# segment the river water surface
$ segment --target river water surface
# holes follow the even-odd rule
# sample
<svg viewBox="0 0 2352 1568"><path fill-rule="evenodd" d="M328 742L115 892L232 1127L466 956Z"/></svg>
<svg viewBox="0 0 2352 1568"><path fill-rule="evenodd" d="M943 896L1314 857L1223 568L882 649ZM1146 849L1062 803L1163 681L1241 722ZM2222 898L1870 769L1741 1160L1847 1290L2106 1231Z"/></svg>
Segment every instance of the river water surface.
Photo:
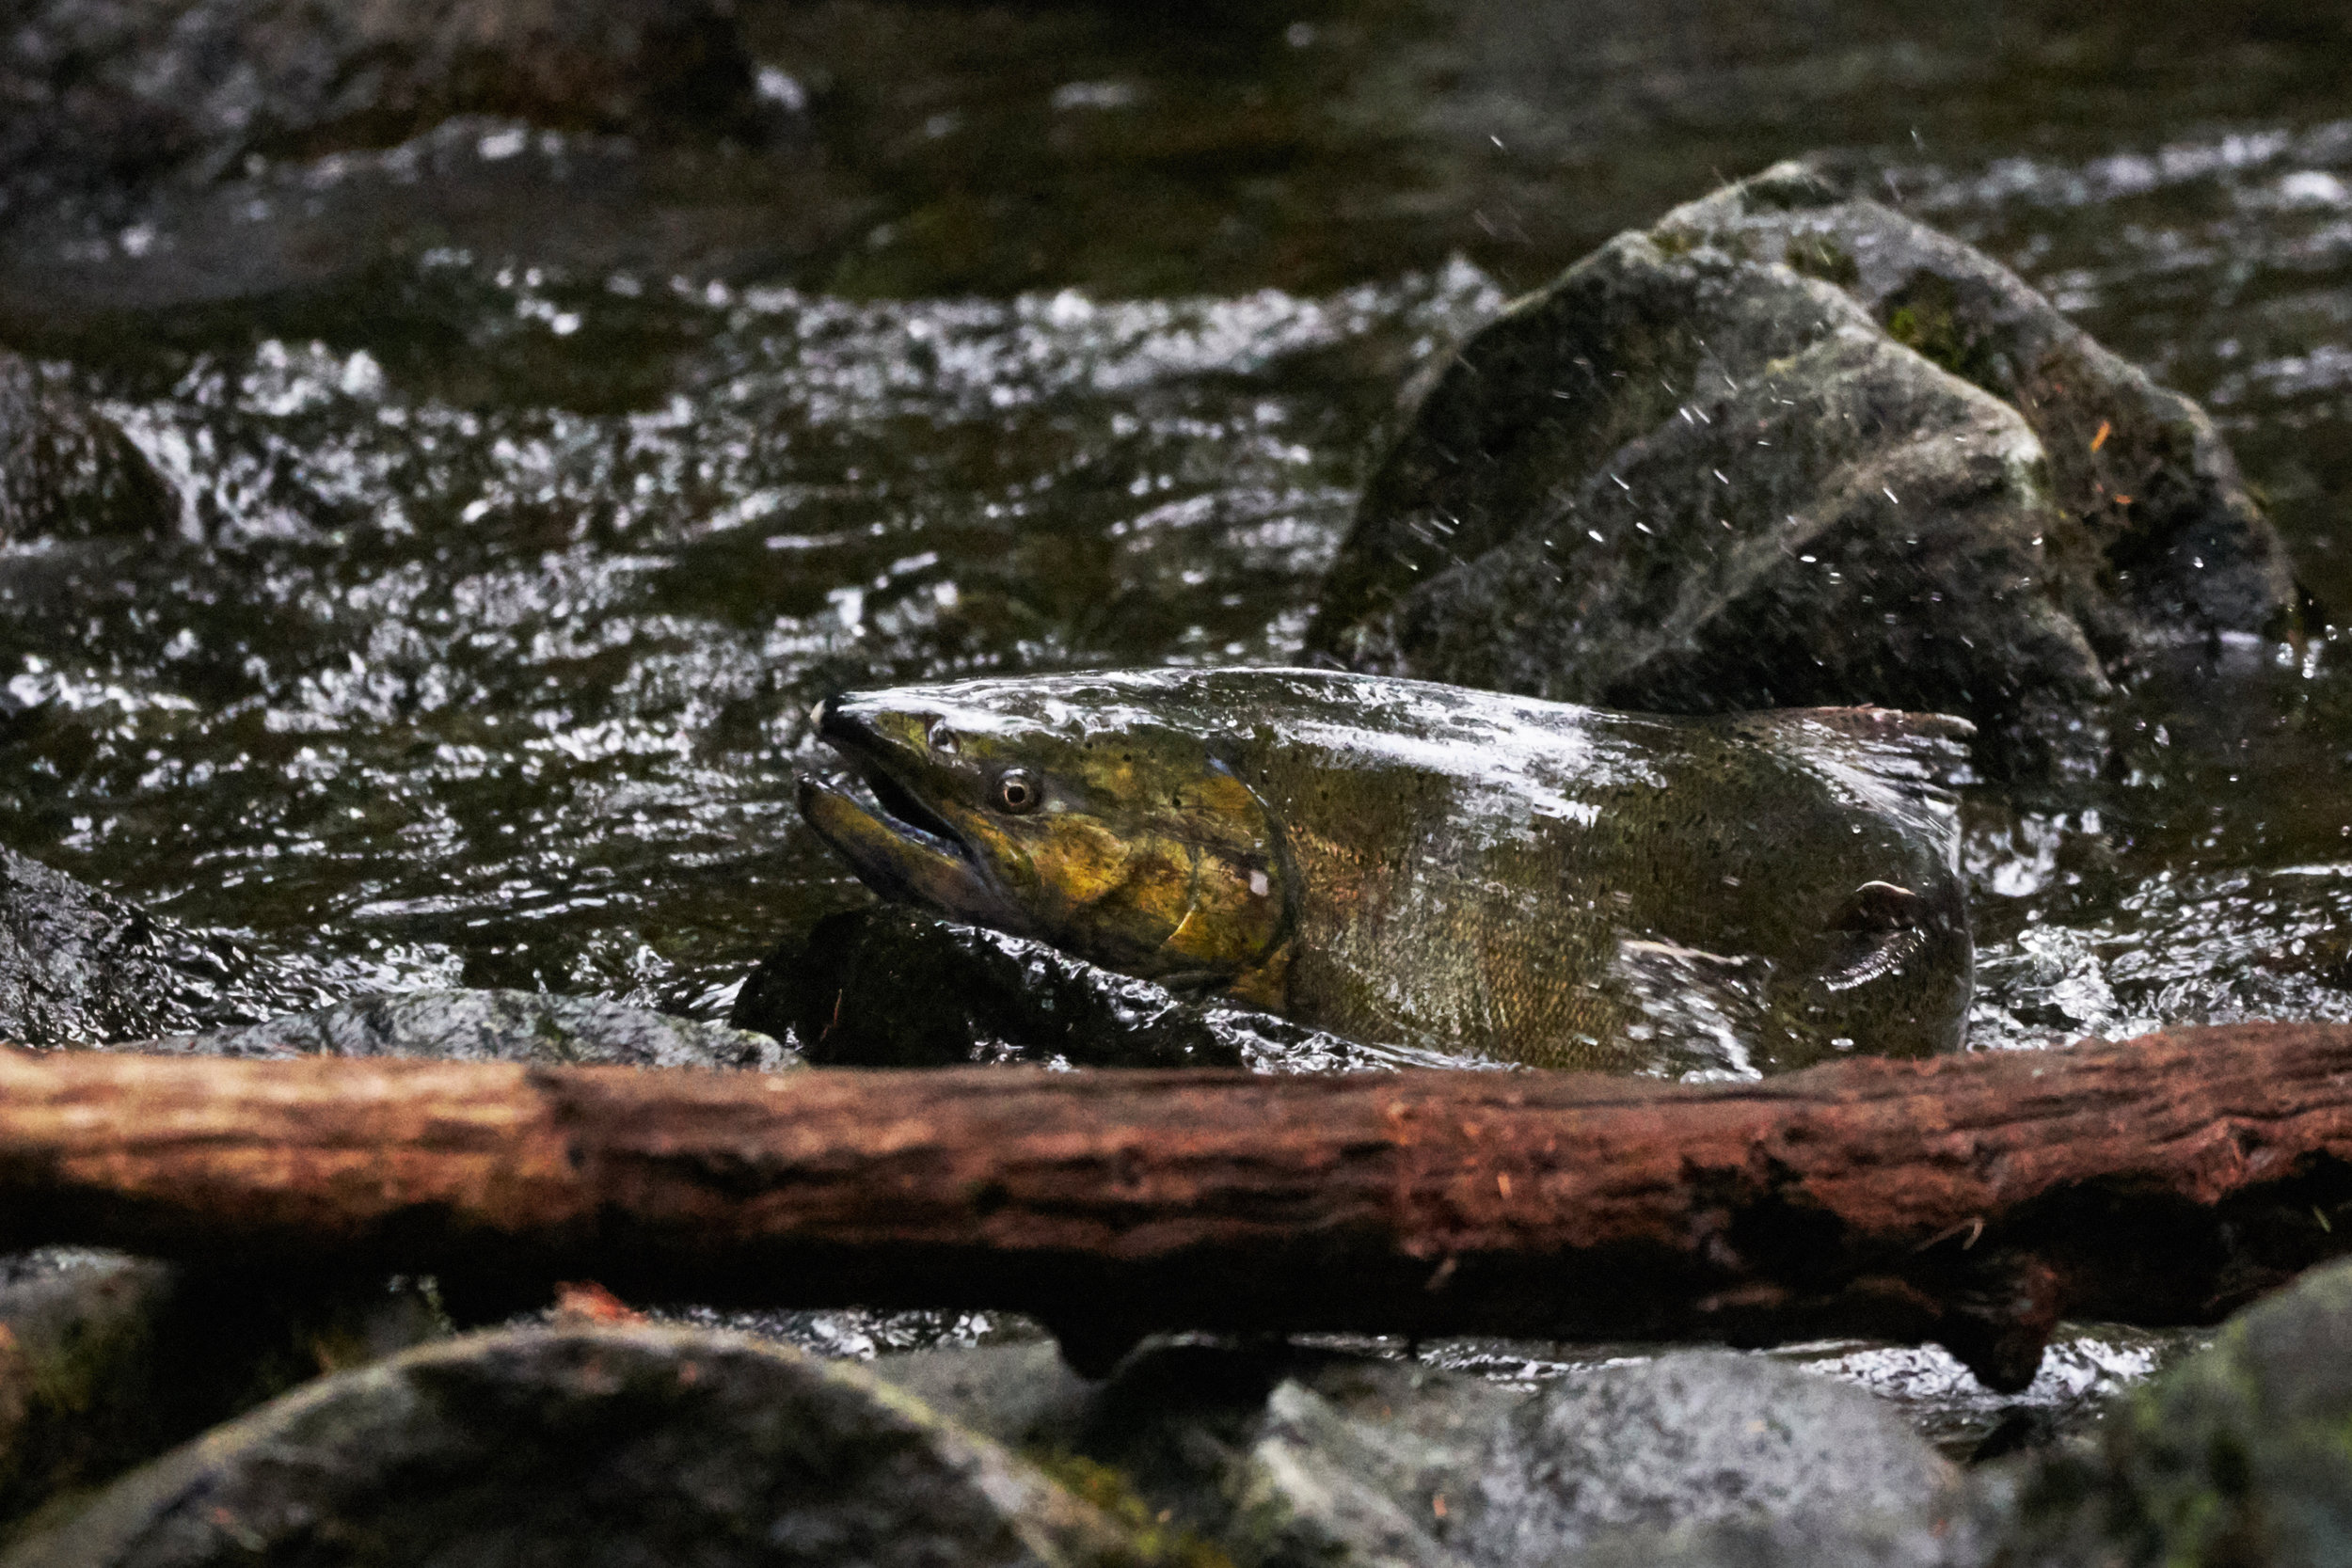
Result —
<svg viewBox="0 0 2352 1568"><path fill-rule="evenodd" d="M762 151L644 149L490 120L457 120L405 144L14 217L0 264L4 336L70 369L182 486L181 536L164 543L12 545L0 557L0 806L15 847L182 919L328 965L342 985L503 985L609 993L708 1017L783 931L862 896L790 807L812 702L838 687L977 672L1287 657L1412 367L1613 232L1783 156L1808 153L2015 267L2096 336L2212 407L2283 530L2314 603L2309 641L2191 651L2130 693L2116 765L2096 784L1972 800L1967 851L1983 948L1980 1047L2235 1017L2352 1018L2352 24L2328 8L2222 0L2178 18L2122 5L1703 3L1241 8L927 8L847 0L751 11L771 92L798 126Z"/></svg>

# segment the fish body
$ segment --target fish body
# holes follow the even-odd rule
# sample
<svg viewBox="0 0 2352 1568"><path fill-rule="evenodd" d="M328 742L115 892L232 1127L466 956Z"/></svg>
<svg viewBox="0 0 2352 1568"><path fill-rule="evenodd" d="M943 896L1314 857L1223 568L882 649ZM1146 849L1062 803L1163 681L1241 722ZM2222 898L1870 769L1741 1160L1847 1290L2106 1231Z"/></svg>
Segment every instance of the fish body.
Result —
<svg viewBox="0 0 2352 1568"><path fill-rule="evenodd" d="M1310 670L1215 668L990 679L838 696L818 708L818 731L863 772L878 809L815 780L803 783L803 815L877 891L974 923L1040 938L1111 969L1251 1003L1343 1036L1554 1067L1738 1074L1800 1065L1846 1049L1911 1055L1958 1047L1972 990L1973 965L1952 800L1938 782L1963 756L1964 721L1868 709L1804 709L1699 719L1628 714L1411 681Z"/></svg>

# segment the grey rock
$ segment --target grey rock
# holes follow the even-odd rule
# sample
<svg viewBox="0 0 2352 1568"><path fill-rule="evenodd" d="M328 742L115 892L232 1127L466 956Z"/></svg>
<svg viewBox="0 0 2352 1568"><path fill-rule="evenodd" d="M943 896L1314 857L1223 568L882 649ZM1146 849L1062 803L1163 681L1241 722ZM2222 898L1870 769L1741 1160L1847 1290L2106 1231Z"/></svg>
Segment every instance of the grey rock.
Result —
<svg viewBox="0 0 2352 1568"><path fill-rule="evenodd" d="M2206 417L2095 344L1995 262L1871 202L1849 200L1798 166L1783 166L1614 240L1477 333L1439 366L1367 491L1321 602L1309 647L1358 668L1612 705L1674 711L1855 702L1963 714L1979 722L1992 761L2025 770L2096 753L2095 713L2138 649L2168 641L2291 628L2299 601L2282 550Z"/></svg>
<svg viewBox="0 0 2352 1568"><path fill-rule="evenodd" d="M1826 1530L1814 1521L1717 1522L1664 1533L1633 1532L1598 1538L1577 1559L1580 1568L1971 1568L1984 1561L1989 1538L1973 1507L1947 1515L1943 1531L1874 1520L1844 1521Z"/></svg>
<svg viewBox="0 0 2352 1568"><path fill-rule="evenodd" d="M39 538L168 534L176 526L181 509L178 498L126 435L52 377L21 356L0 350L0 543Z"/></svg>
<svg viewBox="0 0 2352 1568"><path fill-rule="evenodd" d="M1136 1067L1243 1066L1268 1072L1370 1069L1408 1066L1461 1067L1461 1060L1403 1048L1367 1046L1248 1008L1193 1002L1151 982L1111 973L1038 942L882 905L828 915L803 938L784 942L744 981L729 1018L734 1026L795 1039L820 1065L880 1067L1017 1061Z"/></svg>
<svg viewBox="0 0 2352 1568"><path fill-rule="evenodd" d="M277 1059L308 1055L426 1057L445 1060L525 1062L548 1065L607 1065L777 1069L799 1065L799 1055L767 1035L652 1012L604 999L510 990L434 990L364 997L308 1014L276 1018L238 1028L170 1036L137 1043L140 1052Z"/></svg>
<svg viewBox="0 0 2352 1568"><path fill-rule="evenodd" d="M1445 1568L1541 1562L1839 1563L1954 1567L1982 1560L1985 1511L1947 1463L1888 1405L1851 1386L1765 1359L1723 1353L1682 1353L1643 1364L1599 1368L1532 1392L1421 1366L1272 1344L1154 1341L1097 1385L1073 1375L1042 1344L882 1357L875 1370L961 1421L1024 1449L1075 1455L1117 1472L1152 1507L1224 1548L1237 1564L1371 1564Z"/></svg>
<svg viewBox="0 0 2352 1568"><path fill-rule="evenodd" d="M312 1384L122 1479L78 1515L0 1559L9 1568L178 1568L331 1561L350 1565L546 1561L596 1568L663 1564L1105 1564L1163 1560L1136 1533L988 1440L961 1430L865 1372L741 1337L641 1327L516 1330L446 1342Z"/></svg>
<svg viewBox="0 0 2352 1568"><path fill-rule="evenodd" d="M952 1349L928 1349L878 1356L871 1366L876 1375L911 1394L946 1418L987 1437L1018 1448L1074 1449L1101 1385L1076 1375L1061 1358L1050 1338L1023 1343Z"/></svg>
<svg viewBox="0 0 2352 1568"><path fill-rule="evenodd" d="M1934 1561L1965 1503L1958 1473L1889 1407L1855 1388L1763 1359L1716 1351L1668 1355L1645 1365L1611 1368L1549 1387L1506 1420L1471 1487L1450 1513L1445 1543L1472 1564L1521 1563L1603 1545L1625 1561L1702 1536L1754 1547L1773 1538L1810 1539L1825 1553L1833 1542L1860 1554L1903 1548Z"/></svg>
<svg viewBox="0 0 2352 1568"><path fill-rule="evenodd" d="M94 1045L253 1021L325 1004L332 998L295 967L258 955L229 937L191 931L6 848L0 848L0 1039L36 1046Z"/></svg>
<svg viewBox="0 0 2352 1568"><path fill-rule="evenodd" d="M1486 1465L1494 1444L1526 1397L1507 1389L1405 1364L1334 1364L1279 1383L1266 1400L1263 1423L1232 1486L1235 1515L1228 1532L1246 1559L1265 1562L1337 1560L1405 1568L1453 1568L1466 1560L1446 1540L1448 1498L1458 1502Z"/></svg>
<svg viewBox="0 0 2352 1568"><path fill-rule="evenodd" d="M2015 1523L1995 1560L2006 1568L2060 1568L2087 1562L2123 1568L2180 1563L2238 1563L2309 1568L2352 1559L2352 1264L2339 1264L2309 1274L2294 1287L2231 1318L2209 1349L2127 1394L2111 1412L2094 1447L2060 1448L2022 1467Z"/></svg>
<svg viewBox="0 0 2352 1568"><path fill-rule="evenodd" d="M728 0L32 0L0 37L0 178L53 188L138 178L179 167L206 178L252 156L306 158L345 148L389 146L457 113L505 114L554 128L628 132L754 132L761 121L754 71Z"/></svg>

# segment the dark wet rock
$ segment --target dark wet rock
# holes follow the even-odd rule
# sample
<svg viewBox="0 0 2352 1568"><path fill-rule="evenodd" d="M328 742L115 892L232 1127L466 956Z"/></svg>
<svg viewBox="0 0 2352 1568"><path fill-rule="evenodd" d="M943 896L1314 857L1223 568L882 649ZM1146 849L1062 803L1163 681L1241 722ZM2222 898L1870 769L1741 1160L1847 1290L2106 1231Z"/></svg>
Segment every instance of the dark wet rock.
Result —
<svg viewBox="0 0 2352 1568"><path fill-rule="evenodd" d="M1664 241L1729 249L1751 259L1777 257L1803 273L1836 283L1899 342L2018 410L2048 456L2047 488L2112 602L2086 610L2085 625L2100 646L2185 639L2197 642L2223 633L2275 634L2291 626L2298 599L2289 560L2213 420L2189 398L2165 388L2092 340L2022 279L1978 250L1870 200L1851 200L1799 165L1784 165L1669 215L1657 231Z"/></svg>
<svg viewBox="0 0 2352 1568"><path fill-rule="evenodd" d="M51 1247L0 1258L0 1527L74 1489L99 1483L210 1425L326 1370L367 1363L444 1331L426 1291L410 1280L265 1282L110 1252Z"/></svg>
<svg viewBox="0 0 2352 1568"><path fill-rule="evenodd" d="M190 931L6 848L0 848L0 1039L42 1047L118 1042L262 1019L325 1004L329 998L307 977L223 936Z"/></svg>
<svg viewBox="0 0 2352 1568"><path fill-rule="evenodd" d="M642 133L675 130L745 134L760 124L755 75L728 0L444 0L395 5L372 0L40 0L12 12L0 45L0 181L38 177L53 187L144 176L179 166L208 177L253 156L307 158L342 149L391 145L456 113L500 114L555 128Z"/></svg>
<svg viewBox="0 0 2352 1568"><path fill-rule="evenodd" d="M1958 1476L1889 1406L1849 1386L1758 1358L1702 1352L1593 1370L1530 1392L1405 1361L1377 1361L1301 1347L1155 1341L1098 1385L1077 1378L1042 1344L883 1357L875 1370L959 1419L1022 1448L1072 1456L1115 1470L1152 1504L1228 1550L1236 1563L1407 1563L1438 1568L1556 1560L1733 1562L1806 1561L1786 1552L1809 1542L1823 1562L1963 1563L1981 1555L1979 1513Z"/></svg>
<svg viewBox="0 0 2352 1568"><path fill-rule="evenodd" d="M326 975L254 953L225 936L191 931L5 848L0 848L0 1038L40 1047L133 1044L146 1052L257 1057L401 1055L456 1060L775 1069L797 1064L796 1054L769 1035L664 1015L604 999L507 990L435 990L334 1001Z"/></svg>
<svg viewBox="0 0 2352 1568"><path fill-rule="evenodd" d="M1992 758L2020 768L2096 750L2082 727L2143 647L2291 628L2298 600L2283 552L2207 418L2092 342L2010 273L1966 247L1787 164L1612 242L1472 337L1436 374L1373 482L1327 587L1309 645L1351 666L1572 700L1675 712L1860 702L1964 714L1981 725Z"/></svg>
<svg viewBox="0 0 2352 1568"><path fill-rule="evenodd" d="M2121 1568L2195 1562L2314 1568L2352 1558L2352 1265L2338 1265L2311 1274L2294 1287L2232 1318L2208 1350L2123 1397L2107 1418L2095 1450L2058 1449L2024 1472L2016 1526L1996 1560L2005 1568L2063 1568L2091 1562Z"/></svg>
<svg viewBox="0 0 2352 1568"><path fill-rule="evenodd" d="M785 942L740 988L729 1021L738 1027L794 1038L821 1065L896 1067L1015 1061L1138 1067L1248 1066L1260 1071L1343 1070L1410 1065L1461 1065L1423 1053L1365 1046L1250 1009L1194 1003L1152 983L1115 974L1033 942L884 906L837 912L819 921L804 939Z"/></svg>
<svg viewBox="0 0 2352 1568"><path fill-rule="evenodd" d="M154 1440L155 1348L161 1322L172 1304L178 1276L167 1264L116 1254L56 1250L0 1258L0 1519L14 1518L63 1488L103 1478L163 1446Z"/></svg>
<svg viewBox="0 0 2352 1568"><path fill-rule="evenodd" d="M605 999L511 990L437 990L364 997L315 1012L272 1019L242 1027L140 1041L140 1052L268 1058L311 1055L421 1057L448 1060L524 1062L548 1065L605 1065L777 1069L798 1065L798 1055L768 1035L652 1012Z"/></svg>
<svg viewBox="0 0 2352 1568"><path fill-rule="evenodd" d="M0 350L0 543L54 537L167 533L175 528L181 508L176 495L122 431L29 361Z"/></svg>
<svg viewBox="0 0 2352 1568"><path fill-rule="evenodd" d="M547 1560L594 1567L623 1564L1106 1564L1188 1560L1185 1550L1081 1500L993 1442L959 1429L865 1372L738 1336L616 1326L504 1332L439 1344L309 1386L122 1480L79 1515L0 1561L48 1568L173 1568L331 1561L350 1565Z"/></svg>

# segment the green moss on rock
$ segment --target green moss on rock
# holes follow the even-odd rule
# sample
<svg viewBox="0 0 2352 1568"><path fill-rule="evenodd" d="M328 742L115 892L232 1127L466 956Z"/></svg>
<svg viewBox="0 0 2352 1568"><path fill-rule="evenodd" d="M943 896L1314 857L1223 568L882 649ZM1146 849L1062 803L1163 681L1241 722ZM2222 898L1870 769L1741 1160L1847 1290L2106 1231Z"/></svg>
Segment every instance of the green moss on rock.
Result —
<svg viewBox="0 0 2352 1568"><path fill-rule="evenodd" d="M2023 1490L2014 1535L1997 1560L2002 1568L2052 1568L2078 1562L2113 1562L2121 1568L2315 1568L2352 1561L2352 1264L2314 1272L2294 1288L2233 1318L2208 1350L2133 1393L2115 1413L2098 1452L2052 1456L2034 1469Z"/></svg>

